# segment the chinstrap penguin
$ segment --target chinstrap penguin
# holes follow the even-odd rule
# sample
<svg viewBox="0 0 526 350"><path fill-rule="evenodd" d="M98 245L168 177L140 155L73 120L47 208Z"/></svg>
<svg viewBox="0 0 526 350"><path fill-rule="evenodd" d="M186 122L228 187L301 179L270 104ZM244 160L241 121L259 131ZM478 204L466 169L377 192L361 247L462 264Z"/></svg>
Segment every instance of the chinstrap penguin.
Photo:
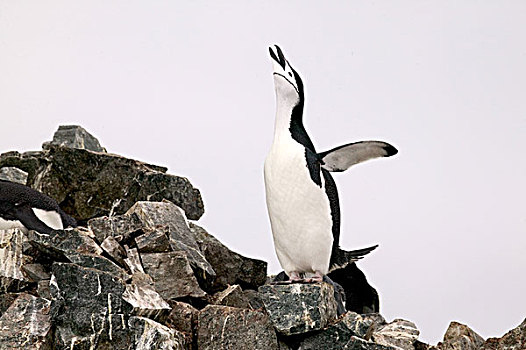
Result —
<svg viewBox="0 0 526 350"><path fill-rule="evenodd" d="M304 91L303 83L299 75L291 66L278 46L269 47L273 65L273 73L276 96L276 116L273 143L265 161L264 176L267 205L277 257L281 265L291 282L320 282L332 270L342 268L366 255L378 246L352 251L345 251L339 248L340 222L340 212L338 195L335 183L330 173L344 171L353 165L375 158L392 156L398 152L396 148L387 143L379 141L364 141L342 145L325 152L318 153L303 125Z"/></svg>
<svg viewBox="0 0 526 350"><path fill-rule="evenodd" d="M34 230L43 234L49 234L54 230L63 229L67 227L76 227L76 223L75 219L66 214L59 206L55 200L27 186L21 184L3 180L0 180L0 230L18 228L25 232L29 230Z"/></svg>

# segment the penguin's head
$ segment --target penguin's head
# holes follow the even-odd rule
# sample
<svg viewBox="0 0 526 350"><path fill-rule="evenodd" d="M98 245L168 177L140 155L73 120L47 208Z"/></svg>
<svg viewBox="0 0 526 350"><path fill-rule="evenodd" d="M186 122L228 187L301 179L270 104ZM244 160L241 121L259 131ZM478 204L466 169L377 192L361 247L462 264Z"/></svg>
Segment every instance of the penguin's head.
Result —
<svg viewBox="0 0 526 350"><path fill-rule="evenodd" d="M304 98L303 91L303 83L298 73L294 70L286 59L281 49L276 45L269 47L270 55L272 59L273 67L273 73L276 92L279 98L283 98L288 100L292 100L295 104L302 103Z"/></svg>

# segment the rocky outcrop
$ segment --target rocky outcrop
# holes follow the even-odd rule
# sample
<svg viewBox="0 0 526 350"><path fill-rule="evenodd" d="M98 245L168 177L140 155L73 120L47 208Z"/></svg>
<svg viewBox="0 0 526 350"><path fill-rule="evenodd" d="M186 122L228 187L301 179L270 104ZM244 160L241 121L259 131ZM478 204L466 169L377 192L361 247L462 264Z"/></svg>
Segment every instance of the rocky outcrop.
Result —
<svg viewBox="0 0 526 350"><path fill-rule="evenodd" d="M80 226L74 229L58 230L46 235L33 231L25 233L17 229L0 231L0 349L112 349L121 350L172 349L263 349L436 350L475 349L493 350L502 349L518 350L526 348L526 321L502 337L484 340L467 326L454 322L449 326L443 341L434 347L418 341L419 332L414 322L398 319L388 323L378 312L378 294L368 283L363 273L352 264L332 275L333 280L352 287L345 289L346 306L359 312L348 311L338 316L333 285L327 283L311 284L267 284L267 263L233 252L203 228L187 220L199 218L204 213L200 194L186 179L165 174L166 169L106 153L97 141L80 127L60 127L52 142L45 145L43 151L20 154L14 151L0 155L0 174L10 174L12 180L21 174L17 169L27 172L27 183L55 198L65 210L80 221Z"/></svg>
<svg viewBox="0 0 526 350"><path fill-rule="evenodd" d="M81 142L76 139L69 142L63 141L62 134L60 141L48 143L43 151L22 153L8 152L0 155L0 168L15 167L28 173L27 184L57 200L63 210L75 218L82 224L92 218L107 215L109 216L123 214L138 201L156 201L169 200L184 210L187 217L195 221L205 212L199 190L193 187L187 178L166 174L166 168L111 154L93 151L86 148L71 148L66 146L70 144L87 146L93 143L86 138ZM90 146L91 150L99 148Z"/></svg>
<svg viewBox="0 0 526 350"><path fill-rule="evenodd" d="M55 231L49 236L30 230L27 235L17 229L0 231L3 244L0 253L2 273L7 282L1 300L3 314L0 323L6 333L0 333L0 348L16 348L22 344L35 344L34 348L51 349L51 344L57 349L147 349L152 348L191 349L201 342L203 348L221 348L221 344L232 346L255 343L248 336L256 336L265 344L277 344L276 332L263 309L254 310L240 285L229 286L214 295L216 274L196 242L196 238L183 215L173 216L174 212L181 212L172 202L139 202L125 214L120 216L120 220L132 220L141 207L140 218L132 224L117 225L107 232L96 235L89 226ZM159 252L159 239L143 240L145 233L161 232L169 243ZM216 343L217 332L223 332L222 343ZM225 335L222 321L227 321L229 333ZM97 231L101 229L100 221L110 220L97 218L96 222ZM104 242L113 242L103 249L98 237ZM262 275L266 275L265 263L257 262L264 267ZM262 280L256 274L251 280ZM142 252L136 248L141 241ZM241 259L248 258L229 252ZM151 227L161 228L152 232Z"/></svg>
<svg viewBox="0 0 526 350"><path fill-rule="evenodd" d="M508 332L504 336L500 338L489 338L484 344L480 350L502 350L500 349L513 350L526 349L526 318L519 326Z"/></svg>

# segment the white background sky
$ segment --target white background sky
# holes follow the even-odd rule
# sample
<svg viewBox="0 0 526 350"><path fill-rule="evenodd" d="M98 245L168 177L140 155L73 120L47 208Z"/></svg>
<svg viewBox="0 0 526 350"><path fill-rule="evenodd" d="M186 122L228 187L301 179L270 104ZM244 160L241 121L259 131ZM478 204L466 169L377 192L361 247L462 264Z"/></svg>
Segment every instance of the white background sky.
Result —
<svg viewBox="0 0 526 350"><path fill-rule="evenodd" d="M203 192L206 213L199 223L233 249L245 255L267 260L271 274L278 271L264 200L263 162L272 141L275 99L268 45L278 43L306 84L305 124L319 152L352 141L375 139L391 142L401 152L394 158L372 161L335 176L339 188L343 218L342 247L352 249L379 243L380 247L359 264L381 295L381 313L389 320L399 317L414 321L421 331L421 339L433 343L439 342L451 319L466 323L484 337L500 336L526 318L525 290L526 244L526 1L223 1L0 1L0 152L38 150L42 142L51 139L59 124L80 124L99 139L110 152L169 167L169 173L186 176Z"/></svg>

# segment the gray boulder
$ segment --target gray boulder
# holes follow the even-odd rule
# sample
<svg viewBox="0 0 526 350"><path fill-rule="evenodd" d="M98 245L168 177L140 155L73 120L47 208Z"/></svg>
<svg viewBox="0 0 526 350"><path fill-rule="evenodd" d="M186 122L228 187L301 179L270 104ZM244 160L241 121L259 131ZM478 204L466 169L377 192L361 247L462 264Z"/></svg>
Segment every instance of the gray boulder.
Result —
<svg viewBox="0 0 526 350"><path fill-rule="evenodd" d="M125 261L123 260L127 257L125 249L111 236L108 236L102 241L101 246L105 253L113 259L117 263L121 266L125 266Z"/></svg>
<svg viewBox="0 0 526 350"><path fill-rule="evenodd" d="M123 300L130 304L133 308L132 314L147 317L159 321L164 321L170 312L171 309L169 305L159 294L155 289L153 280L148 274L137 272L133 274L131 283L126 284L126 288L122 296Z"/></svg>
<svg viewBox="0 0 526 350"><path fill-rule="evenodd" d="M383 317L377 314L363 315L359 315L353 312L348 312L337 320L330 324L329 326L322 330L305 334L299 342L296 338L282 339L294 348L305 350L310 349L325 349L329 350L348 349L381 350L401 350L395 347L370 341L372 330L381 324L385 324Z"/></svg>
<svg viewBox="0 0 526 350"><path fill-rule="evenodd" d="M88 227L93 233L98 242L103 242L110 237L117 242L123 244L127 244L133 240L137 236L142 235L143 224L136 215L115 215L113 216L103 216L91 219L87 223Z"/></svg>
<svg viewBox="0 0 526 350"><path fill-rule="evenodd" d="M30 264L25 264L22 266L22 270L27 277L33 282L39 282L43 280L49 280L50 278L50 274L47 268L43 265L39 263L28 263Z"/></svg>
<svg viewBox="0 0 526 350"><path fill-rule="evenodd" d="M265 285L259 288L260 296L273 324L277 331L284 335L295 335L323 329L331 322L335 320L337 316L336 311L336 302L334 298L334 291L332 285L324 283L309 284Z"/></svg>
<svg viewBox="0 0 526 350"><path fill-rule="evenodd" d="M231 285L239 284L244 289L256 289L265 283L267 271L267 263L263 261L246 257L232 251L204 229L196 224L191 224L190 226L194 234L201 250L206 259L211 265L216 273L216 277L210 289L214 292L222 290Z"/></svg>
<svg viewBox="0 0 526 350"><path fill-rule="evenodd" d="M50 257L59 261L63 261L68 254L85 254L100 255L103 251L93 238L91 231L81 227L78 227L73 229L59 230L55 230L50 234L41 234L35 231L29 231L27 235L28 242L42 253Z"/></svg>
<svg viewBox="0 0 526 350"><path fill-rule="evenodd" d="M358 337L366 340L370 340L373 333L376 330L380 327L386 324L385 319L379 314L366 314L360 315L354 312L349 311L340 318L340 322L341 322Z"/></svg>
<svg viewBox="0 0 526 350"><path fill-rule="evenodd" d="M171 251L172 249L170 244L169 235L170 229L166 226L161 226L153 228L143 228L143 234L135 238L137 248L140 253L158 253Z"/></svg>
<svg viewBox="0 0 526 350"><path fill-rule="evenodd" d="M20 293L4 293L0 294L0 316L2 315L20 295Z"/></svg>
<svg viewBox="0 0 526 350"><path fill-rule="evenodd" d="M193 298L203 298L207 295L200 287L192 269L187 255L184 252L179 251L175 252L161 253L146 253L141 255L144 271L153 278L155 290L167 301L190 297Z"/></svg>
<svg viewBox="0 0 526 350"><path fill-rule="evenodd" d="M132 343L130 347L135 350L150 350L154 349L163 350L183 350L188 349L188 345L183 334L175 330L165 326L147 318L134 316L129 319L128 323L132 334Z"/></svg>
<svg viewBox="0 0 526 350"><path fill-rule="evenodd" d="M458 322L451 322L444 336L442 343L439 343L437 347L441 350L477 350L481 348L484 343L484 339L470 328L467 326Z"/></svg>
<svg viewBox="0 0 526 350"><path fill-rule="evenodd" d="M23 246L27 239L23 232L17 229L12 229L8 230L0 230L0 283L2 292L18 291L24 288L32 281L23 270L23 265L32 262L32 258L23 252Z"/></svg>
<svg viewBox="0 0 526 350"><path fill-rule="evenodd" d="M199 311L191 305L183 302L175 301L170 301L171 310L166 322L169 326L187 335L191 340L195 334L197 326L198 320Z"/></svg>
<svg viewBox="0 0 526 350"><path fill-rule="evenodd" d="M4 180L19 183L25 185L26 185L28 176L28 173L22 170L15 167L3 167L1 168L0 169L0 180Z"/></svg>
<svg viewBox="0 0 526 350"><path fill-rule="evenodd" d="M239 285L233 285L218 293L214 295L213 302L214 304L248 309L251 308L250 305L249 300L243 292Z"/></svg>
<svg viewBox="0 0 526 350"><path fill-rule="evenodd" d="M248 350L278 350L278 343L275 331L267 315L263 312L223 306L213 305L209 305L202 310L199 314L198 323L197 344L199 350L245 349Z"/></svg>
<svg viewBox="0 0 526 350"><path fill-rule="evenodd" d="M185 253L199 283L203 288L209 290L216 277L216 273L199 248L194 234L190 229L184 211L179 207L168 201L160 202L137 202L133 207L128 210L127 215L137 217L143 226L148 229L156 229L162 226L167 227L168 231L169 243L173 251L180 251Z"/></svg>
<svg viewBox="0 0 526 350"><path fill-rule="evenodd" d="M95 348L103 348L111 343L113 349L126 349L129 342L129 333L126 326L128 318L132 311L132 306L121 298L127 286L121 279L110 273L69 263L61 263L55 262L52 267L51 290L52 299L51 308L52 321L56 328L55 342L58 348L66 348L76 344L79 349L89 345Z"/></svg>
<svg viewBox="0 0 526 350"><path fill-rule="evenodd" d="M414 323L406 320L397 319L392 322L381 326L377 329L373 331L372 338L376 343L388 346L392 346L404 350L415 350L414 344L419 335L419 331Z"/></svg>
<svg viewBox="0 0 526 350"><path fill-rule="evenodd" d="M97 139L80 126L74 125L61 125L55 133L52 141L43 143L43 148L47 148L50 145L62 146L79 149L84 149L96 152L106 152L105 148L102 147Z"/></svg>
<svg viewBox="0 0 526 350"><path fill-rule="evenodd" d="M399 348L378 344L371 341L368 341L352 335L352 332L340 325L330 327L324 331L308 337L300 343L300 346L296 349L301 350L380 350L400 350Z"/></svg>
<svg viewBox="0 0 526 350"><path fill-rule="evenodd" d="M102 256L95 254L66 253L66 256L70 262L74 263L80 266L95 269L109 273L125 281L132 277L123 269L110 260Z"/></svg>
<svg viewBox="0 0 526 350"><path fill-rule="evenodd" d="M46 299L40 298L24 293L19 295L12 303L8 309L4 312L0 318L0 349L27 349L50 350L53 348L50 314L50 301Z"/></svg>

